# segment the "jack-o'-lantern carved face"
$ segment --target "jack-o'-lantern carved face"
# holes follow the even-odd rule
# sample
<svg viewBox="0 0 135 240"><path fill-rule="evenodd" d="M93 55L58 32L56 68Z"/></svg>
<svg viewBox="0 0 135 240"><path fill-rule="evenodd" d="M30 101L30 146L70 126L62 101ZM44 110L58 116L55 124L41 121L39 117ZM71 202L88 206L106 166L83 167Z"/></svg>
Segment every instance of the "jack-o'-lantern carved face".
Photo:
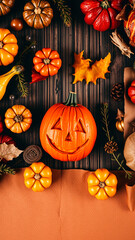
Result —
<svg viewBox="0 0 135 240"><path fill-rule="evenodd" d="M40 131L40 138L42 146L46 152L47 152L54 158L63 161L76 161L80 160L88 155L91 151L94 145L96 139L97 131L95 122L93 117L89 110L83 106L75 104L76 96L74 93L70 93L67 102L64 104L56 104L51 107L47 112L44 117L41 124Z"/></svg>

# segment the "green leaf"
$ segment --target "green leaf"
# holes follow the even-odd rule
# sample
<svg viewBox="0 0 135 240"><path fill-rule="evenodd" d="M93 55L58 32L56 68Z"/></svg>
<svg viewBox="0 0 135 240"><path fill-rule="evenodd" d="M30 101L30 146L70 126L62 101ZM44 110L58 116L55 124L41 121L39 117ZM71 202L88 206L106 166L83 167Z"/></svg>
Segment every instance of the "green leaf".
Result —
<svg viewBox="0 0 135 240"><path fill-rule="evenodd" d="M103 126L102 129L102 130L106 132L106 130Z"/></svg>
<svg viewBox="0 0 135 240"><path fill-rule="evenodd" d="M121 155L121 154L120 152L117 156L117 159L119 159Z"/></svg>
<svg viewBox="0 0 135 240"><path fill-rule="evenodd" d="M121 165L123 165L124 161L123 159L121 162Z"/></svg>
<svg viewBox="0 0 135 240"><path fill-rule="evenodd" d="M118 169L119 171L121 168L121 166L119 166Z"/></svg>

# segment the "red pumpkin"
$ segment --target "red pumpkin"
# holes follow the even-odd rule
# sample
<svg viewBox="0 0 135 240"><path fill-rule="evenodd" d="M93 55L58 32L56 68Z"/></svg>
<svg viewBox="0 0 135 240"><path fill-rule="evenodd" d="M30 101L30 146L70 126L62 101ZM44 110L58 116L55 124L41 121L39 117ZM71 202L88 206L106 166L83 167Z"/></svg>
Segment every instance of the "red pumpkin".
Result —
<svg viewBox="0 0 135 240"><path fill-rule="evenodd" d="M131 85L128 89L128 95L133 103L135 103L135 79L131 84Z"/></svg>
<svg viewBox="0 0 135 240"><path fill-rule="evenodd" d="M88 109L80 104L76 104L76 94L71 92L70 92L67 100L64 104L60 103L54 105L48 110L43 119L40 128L40 138L41 144L44 150L48 153L55 159L63 161L76 161L80 160L88 155L92 150L94 146L97 135L97 129L95 121L92 115Z"/></svg>
<svg viewBox="0 0 135 240"><path fill-rule="evenodd" d="M7 145L12 144L14 144L16 147L16 144L14 140L9 136L5 135L0 135L0 144L6 143ZM2 159L2 161L7 162L5 159Z"/></svg>
<svg viewBox="0 0 135 240"><path fill-rule="evenodd" d="M114 29L118 27L120 23L120 21L116 20L116 15L117 17L118 12L120 12L122 8L122 0L84 0L81 4L80 6L81 10L85 15L85 17L84 19L87 24L92 25L93 25L94 29L100 31L105 31L109 29Z"/></svg>
<svg viewBox="0 0 135 240"><path fill-rule="evenodd" d="M0 117L0 133L4 132L3 131L3 125L1 115Z"/></svg>
<svg viewBox="0 0 135 240"><path fill-rule="evenodd" d="M9 136L5 135L0 135L0 144L5 143L9 145L10 144L14 144L16 147L16 144L14 140Z"/></svg>
<svg viewBox="0 0 135 240"><path fill-rule="evenodd" d="M129 15L128 18L127 22L125 19L124 24L124 29L126 33L130 40L129 44L133 46L134 48L135 46L135 10L132 10Z"/></svg>
<svg viewBox="0 0 135 240"><path fill-rule="evenodd" d="M37 72L41 73L39 74L45 77L52 76L56 74L57 74L58 70L60 69L62 64L62 60L61 60L59 55L57 51L53 50L50 48L44 48L41 50L37 51L34 58L33 57L34 68L36 71Z"/></svg>

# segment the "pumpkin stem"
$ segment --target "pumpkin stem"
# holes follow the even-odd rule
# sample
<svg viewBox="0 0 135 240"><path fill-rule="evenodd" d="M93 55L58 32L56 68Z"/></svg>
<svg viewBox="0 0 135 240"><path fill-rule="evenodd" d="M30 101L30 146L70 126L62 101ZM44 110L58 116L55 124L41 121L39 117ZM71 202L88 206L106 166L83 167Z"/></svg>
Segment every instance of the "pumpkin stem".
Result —
<svg viewBox="0 0 135 240"><path fill-rule="evenodd" d="M76 107L77 105L76 93L74 92L69 92L68 98L64 104L64 105L69 106L71 106Z"/></svg>
<svg viewBox="0 0 135 240"><path fill-rule="evenodd" d="M110 7L110 5L108 1L109 0L104 0L106 1L102 1L101 4L100 4L103 9L106 9Z"/></svg>
<svg viewBox="0 0 135 240"><path fill-rule="evenodd" d="M34 13L37 14L41 14L41 8L37 7L36 9L35 7Z"/></svg>
<svg viewBox="0 0 135 240"><path fill-rule="evenodd" d="M21 115L17 115L14 117L14 121L18 123L23 121L23 116Z"/></svg>
<svg viewBox="0 0 135 240"><path fill-rule="evenodd" d="M104 188L105 187L105 183L104 182L100 182L99 185L100 188Z"/></svg>
<svg viewBox="0 0 135 240"><path fill-rule="evenodd" d="M41 176L39 173L36 173L34 176L35 179L38 180L42 177Z"/></svg>
<svg viewBox="0 0 135 240"><path fill-rule="evenodd" d="M20 74L23 70L24 72L24 67L21 65L16 65L15 64L14 69L17 73L18 74Z"/></svg>
<svg viewBox="0 0 135 240"><path fill-rule="evenodd" d="M0 50L3 46L3 43L4 42L0 41Z"/></svg>
<svg viewBox="0 0 135 240"><path fill-rule="evenodd" d="M50 59L46 58L44 59L43 60L44 64L46 65L50 63Z"/></svg>

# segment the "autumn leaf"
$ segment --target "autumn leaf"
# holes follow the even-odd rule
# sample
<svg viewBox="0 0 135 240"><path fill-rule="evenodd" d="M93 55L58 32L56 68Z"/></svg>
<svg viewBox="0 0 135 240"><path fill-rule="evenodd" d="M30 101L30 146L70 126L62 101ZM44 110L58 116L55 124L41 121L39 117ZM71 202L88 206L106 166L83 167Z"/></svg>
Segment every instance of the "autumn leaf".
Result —
<svg viewBox="0 0 135 240"><path fill-rule="evenodd" d="M75 72L79 71L81 67L82 70L83 69L87 69L89 66L89 62L91 62L91 60L89 59L84 59L83 55L84 51L84 49L82 52L78 54L74 53L75 64L74 62L73 67L75 68Z"/></svg>
<svg viewBox="0 0 135 240"><path fill-rule="evenodd" d="M87 84L90 82L93 82L96 86L96 81L98 78L102 78L105 79L105 73L109 72L108 69L109 66L111 61L111 55L109 52L108 55L103 59L98 60L100 61L96 61L90 68L90 59L84 59L83 56L83 50L79 55L75 54L75 62L73 66L75 69L75 74L73 74L75 77L73 84L77 83L79 81L83 81L83 79L85 79Z"/></svg>
<svg viewBox="0 0 135 240"><path fill-rule="evenodd" d="M11 159L16 158L24 151L20 150L13 145L15 144L11 144L7 145L6 143L2 143L1 145L0 143L0 160L4 159L8 161L13 160Z"/></svg>
<svg viewBox="0 0 135 240"><path fill-rule="evenodd" d="M47 77L40 75L40 73L36 72L33 66L32 71L32 76L31 74L32 82L31 80L30 84L41 81L46 79Z"/></svg>

